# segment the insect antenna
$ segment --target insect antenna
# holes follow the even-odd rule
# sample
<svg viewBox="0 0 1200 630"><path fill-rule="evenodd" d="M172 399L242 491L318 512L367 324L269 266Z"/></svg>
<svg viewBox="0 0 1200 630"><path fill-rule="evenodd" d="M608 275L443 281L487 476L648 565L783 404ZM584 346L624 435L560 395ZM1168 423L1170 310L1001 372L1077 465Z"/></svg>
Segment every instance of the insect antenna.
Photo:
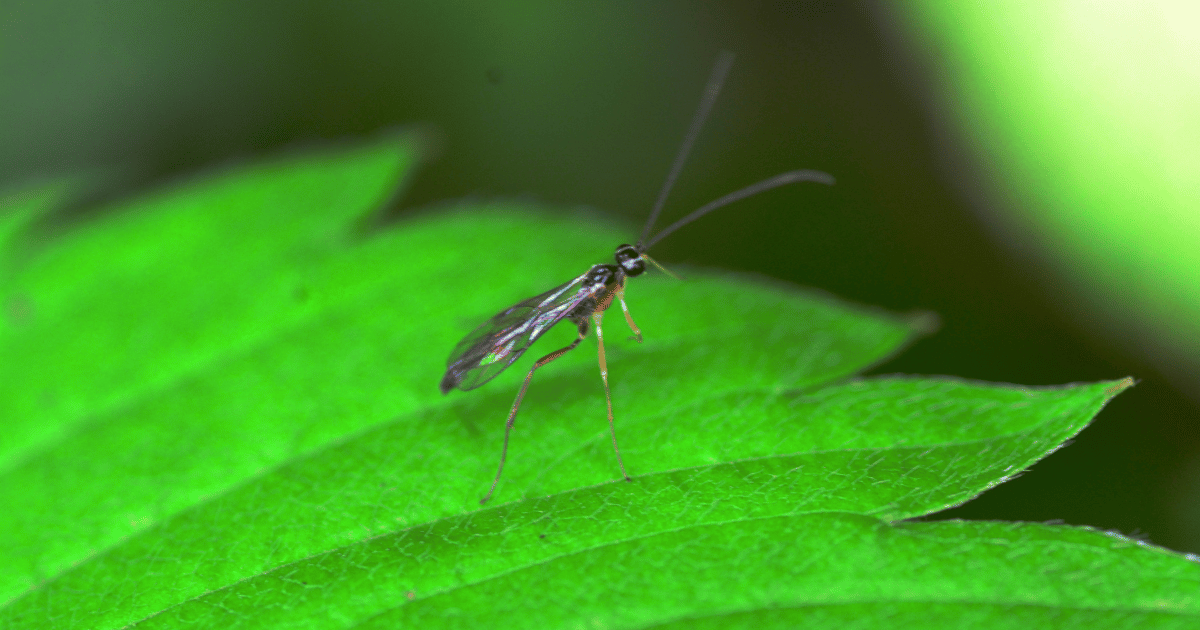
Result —
<svg viewBox="0 0 1200 630"><path fill-rule="evenodd" d="M642 251L641 253L641 258L651 263L655 267L665 274L677 280L683 280L680 276L676 274L664 267L655 260Z"/></svg>
<svg viewBox="0 0 1200 630"><path fill-rule="evenodd" d="M642 244L649 235L652 228L665 203L666 199L678 177L696 139L715 102L734 60L734 54L726 50L722 50L713 68L703 94L701 101L658 197L648 218L641 235L635 247L639 251L644 251Z"/></svg>
<svg viewBox="0 0 1200 630"><path fill-rule="evenodd" d="M820 171L812 170L798 170L783 173L761 181L717 199L703 206L665 228L643 245L638 246L639 252L645 252L656 243L674 231L712 211L767 190L792 183L801 182L813 182L832 185L836 182L831 175Z"/></svg>

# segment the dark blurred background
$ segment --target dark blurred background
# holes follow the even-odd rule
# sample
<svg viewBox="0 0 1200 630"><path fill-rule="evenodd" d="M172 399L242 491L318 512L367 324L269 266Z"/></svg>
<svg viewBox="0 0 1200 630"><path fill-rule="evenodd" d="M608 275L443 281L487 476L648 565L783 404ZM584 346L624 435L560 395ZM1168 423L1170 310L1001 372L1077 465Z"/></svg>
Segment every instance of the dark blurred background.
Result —
<svg viewBox="0 0 1200 630"><path fill-rule="evenodd" d="M444 199L518 197L563 207L588 205L641 225L692 114L712 62L722 47L738 54L731 77L666 209L667 222L724 193L780 171L816 167L837 176L835 188L808 185L776 190L704 219L655 247L658 259L764 274L896 311L933 310L942 318L942 329L878 370L1041 385L1135 376L1140 384L1117 398L1079 438L1020 477L938 517L1065 522L1121 531L1177 550L1200 552L1200 408L1136 355L1100 335L1056 299L1055 280L1018 253L1024 244L997 238L961 161L961 145L946 121L915 32L870 4L783 2L316 2L199 2L42 0L0 6L0 182L11 185L46 173L83 172L104 175L75 212L217 165L421 122L438 148L392 213L398 219Z"/></svg>

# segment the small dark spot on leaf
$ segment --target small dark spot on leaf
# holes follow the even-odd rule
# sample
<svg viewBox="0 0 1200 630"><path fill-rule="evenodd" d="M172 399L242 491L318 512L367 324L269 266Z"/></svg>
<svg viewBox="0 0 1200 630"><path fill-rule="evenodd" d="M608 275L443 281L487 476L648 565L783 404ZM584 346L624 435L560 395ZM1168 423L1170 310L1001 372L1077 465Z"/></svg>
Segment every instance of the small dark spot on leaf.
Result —
<svg viewBox="0 0 1200 630"><path fill-rule="evenodd" d="M539 537L539 539L543 539L547 537L546 536L545 534L540 534Z"/></svg>
<svg viewBox="0 0 1200 630"><path fill-rule="evenodd" d="M293 295L296 301L303 303L309 301L310 295L309 290L305 287L301 286L294 289Z"/></svg>
<svg viewBox="0 0 1200 630"><path fill-rule="evenodd" d="M406 594L407 599L411 601L415 599L415 591L408 591Z"/></svg>
<svg viewBox="0 0 1200 630"><path fill-rule="evenodd" d="M309 583L306 581L302 581L300 582L304 585L306 585Z"/></svg>

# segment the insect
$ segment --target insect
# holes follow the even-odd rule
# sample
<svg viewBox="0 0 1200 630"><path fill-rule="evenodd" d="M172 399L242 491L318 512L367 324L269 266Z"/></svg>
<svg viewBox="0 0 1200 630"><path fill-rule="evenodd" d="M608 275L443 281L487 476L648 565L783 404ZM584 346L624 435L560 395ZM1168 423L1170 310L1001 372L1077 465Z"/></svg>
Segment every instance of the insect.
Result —
<svg viewBox="0 0 1200 630"><path fill-rule="evenodd" d="M522 356L529 347L552 327L565 319L577 326L578 336L571 343L538 359L529 371L508 414L498 469L490 488L480 503L485 504L494 493L504 467L510 435L522 400L535 371L577 347L594 325L598 345L598 361L606 398L608 420L614 449L622 475L627 482L631 480L625 469L617 443L603 339L602 318L614 298L619 302L634 339L640 343L643 338L624 300L625 279L644 274L647 262L673 276L646 254L652 246L674 231L712 211L769 189L796 182L835 183L831 176L820 171L804 170L785 172L719 198L699 208L651 237L650 232L705 120L709 113L732 65L733 53L722 52L713 68L699 106L636 245L620 244L615 251L615 264L598 264L570 281L549 291L523 300L500 312L470 333L455 346L448 360L446 371L440 383L440 391L446 395L451 389L472 390L490 381Z"/></svg>

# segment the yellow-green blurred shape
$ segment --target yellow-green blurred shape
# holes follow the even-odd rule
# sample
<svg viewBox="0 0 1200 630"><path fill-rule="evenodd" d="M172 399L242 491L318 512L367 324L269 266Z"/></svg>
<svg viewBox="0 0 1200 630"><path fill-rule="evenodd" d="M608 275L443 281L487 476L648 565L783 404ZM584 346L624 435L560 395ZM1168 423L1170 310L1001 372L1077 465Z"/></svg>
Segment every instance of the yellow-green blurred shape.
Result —
<svg viewBox="0 0 1200 630"><path fill-rule="evenodd" d="M1154 363L1185 389L1200 395L1200 390L1200 237L1200 3L1077 0L979 3L923 0L902 15L940 83L950 123L974 154L980 173L964 172L968 185L979 186L986 205L997 213L996 222L1012 241L1055 269L1046 280L1071 311Z"/></svg>

